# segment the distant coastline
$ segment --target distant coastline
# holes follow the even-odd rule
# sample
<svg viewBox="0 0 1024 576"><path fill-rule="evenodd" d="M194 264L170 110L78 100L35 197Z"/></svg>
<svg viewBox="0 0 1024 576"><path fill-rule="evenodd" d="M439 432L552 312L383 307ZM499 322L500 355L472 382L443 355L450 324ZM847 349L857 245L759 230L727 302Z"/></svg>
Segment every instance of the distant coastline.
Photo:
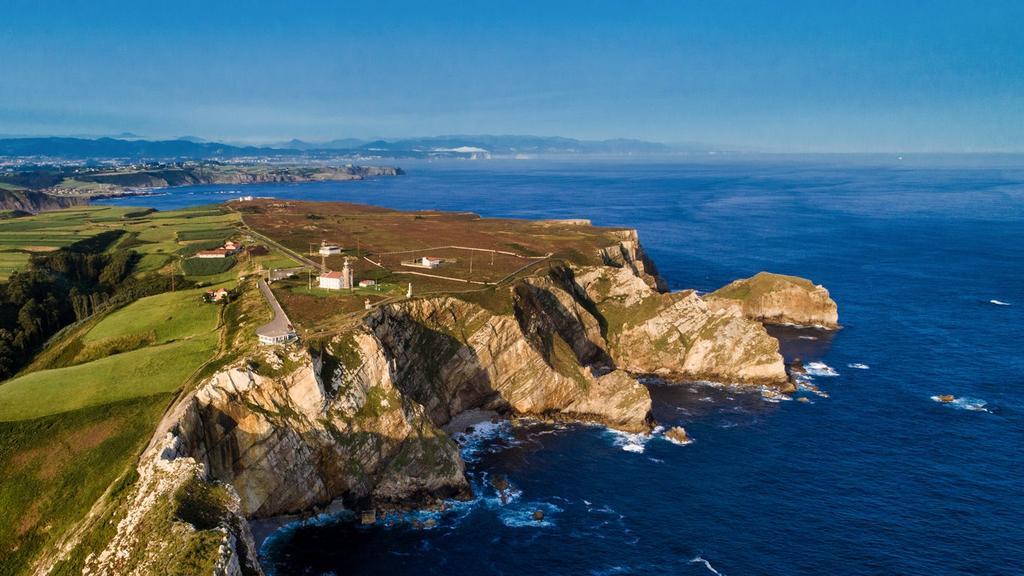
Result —
<svg viewBox="0 0 1024 576"><path fill-rule="evenodd" d="M346 165L342 166L279 165L252 164L244 165L213 163L175 163L169 164L128 165L109 168L53 167L41 167L7 174L0 178L0 204L11 204L11 208L26 209L23 197L27 194L56 200L56 202L36 202L27 210L34 212L60 207L69 202L78 203L99 199L149 195L158 190L186 186L216 184L242 185L268 183L288 183L361 180L372 177L400 176L405 172L399 167Z"/></svg>

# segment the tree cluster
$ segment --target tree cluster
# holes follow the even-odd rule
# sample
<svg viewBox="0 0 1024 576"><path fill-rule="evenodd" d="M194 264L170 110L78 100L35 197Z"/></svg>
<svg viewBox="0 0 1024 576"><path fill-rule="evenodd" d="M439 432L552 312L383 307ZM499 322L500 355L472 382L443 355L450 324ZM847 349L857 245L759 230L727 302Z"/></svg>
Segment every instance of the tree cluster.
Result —
<svg viewBox="0 0 1024 576"><path fill-rule="evenodd" d="M109 253L105 251L120 234L105 233L51 253L34 255L27 270L13 273L6 284L0 284L0 379L9 377L25 364L45 341L65 326L88 317L106 305L131 299L135 294L161 288L167 290L162 286L140 286L130 276L139 255L133 251L120 250Z"/></svg>

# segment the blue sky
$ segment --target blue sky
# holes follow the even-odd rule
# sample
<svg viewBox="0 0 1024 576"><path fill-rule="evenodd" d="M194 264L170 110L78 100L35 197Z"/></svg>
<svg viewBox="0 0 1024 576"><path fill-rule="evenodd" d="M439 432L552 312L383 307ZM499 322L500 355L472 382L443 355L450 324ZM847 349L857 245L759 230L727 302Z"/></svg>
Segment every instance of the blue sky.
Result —
<svg viewBox="0 0 1024 576"><path fill-rule="evenodd" d="M258 142L286 139L385 138L460 133L513 133L595 138L631 137L668 142L701 142L771 151L1024 151L1024 1L812 1L517 2L314 2L74 1L58 2L5 0L0 25L0 134L111 134L128 131L149 137L198 136L211 139Z"/></svg>

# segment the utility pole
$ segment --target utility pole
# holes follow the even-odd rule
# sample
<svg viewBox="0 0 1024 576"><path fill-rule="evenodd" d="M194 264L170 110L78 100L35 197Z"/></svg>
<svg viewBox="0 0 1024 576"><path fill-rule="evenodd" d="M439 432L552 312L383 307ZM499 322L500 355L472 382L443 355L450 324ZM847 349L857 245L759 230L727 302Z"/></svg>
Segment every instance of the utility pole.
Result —
<svg viewBox="0 0 1024 576"><path fill-rule="evenodd" d="M472 275L473 269L473 255L471 251L470 256L470 261L469 274Z"/></svg>

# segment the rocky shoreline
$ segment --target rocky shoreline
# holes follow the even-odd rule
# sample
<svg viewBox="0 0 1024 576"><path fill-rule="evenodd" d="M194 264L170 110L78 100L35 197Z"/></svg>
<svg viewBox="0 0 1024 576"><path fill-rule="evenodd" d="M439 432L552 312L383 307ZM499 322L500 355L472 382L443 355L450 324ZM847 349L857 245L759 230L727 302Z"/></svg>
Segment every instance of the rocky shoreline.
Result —
<svg viewBox="0 0 1024 576"><path fill-rule="evenodd" d="M133 501L104 552L87 562L90 573L147 573L146 555L123 554L144 544L133 540L137 527L169 496L194 479L230 493L221 512L224 538L217 574L261 574L250 521L261 521L259 533L285 519L300 519L314 511L384 511L443 505L444 499L466 499L472 495L458 445L451 436L481 422L518 417L589 422L632 433L649 433L653 427L650 392L638 379L650 374L662 379L725 381L753 387L770 386L784 393L793 389L776 340L766 332L762 319L805 318L824 301L818 290L791 291L786 282L759 289L773 306L736 304L728 299L737 289L702 297L693 291L668 293L633 232L624 232L618 244L602 249L603 266L563 265L499 289L500 305L483 305L451 295L403 300L372 309L352 328L312 348L297 344L238 362L217 372L188 397L167 433L142 456ZM688 441L682 428L673 432L679 442ZM273 373L261 372L256 365L275 365ZM148 548L174 544L146 542Z"/></svg>

